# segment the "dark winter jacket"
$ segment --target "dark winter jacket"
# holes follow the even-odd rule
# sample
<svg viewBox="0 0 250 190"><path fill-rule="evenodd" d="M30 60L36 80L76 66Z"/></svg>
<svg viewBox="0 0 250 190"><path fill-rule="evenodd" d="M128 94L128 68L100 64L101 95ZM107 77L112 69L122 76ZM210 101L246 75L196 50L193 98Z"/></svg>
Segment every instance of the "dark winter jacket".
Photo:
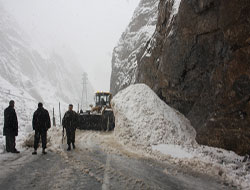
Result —
<svg viewBox="0 0 250 190"><path fill-rule="evenodd" d="M13 135L18 136L18 122L16 113L14 108L10 106L4 110L4 124L3 135L5 136L9 135Z"/></svg>
<svg viewBox="0 0 250 190"><path fill-rule="evenodd" d="M76 130L76 127L77 129L79 123L78 120L78 114L74 111L67 111L64 116L63 119L62 123L64 128L71 130Z"/></svg>
<svg viewBox="0 0 250 190"><path fill-rule="evenodd" d="M51 122L49 114L47 110L43 108L39 108L34 112L32 124L33 126L33 130L46 131L51 127Z"/></svg>

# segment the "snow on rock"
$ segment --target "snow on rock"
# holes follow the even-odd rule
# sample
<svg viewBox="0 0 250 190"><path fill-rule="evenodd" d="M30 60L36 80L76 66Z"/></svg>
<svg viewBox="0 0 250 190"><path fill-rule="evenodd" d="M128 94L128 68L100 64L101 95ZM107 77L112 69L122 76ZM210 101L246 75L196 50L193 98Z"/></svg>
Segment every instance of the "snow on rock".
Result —
<svg viewBox="0 0 250 190"><path fill-rule="evenodd" d="M138 145L147 145L145 146L163 144L188 145L196 145L195 136L196 138L196 133L188 120L180 113L174 109L170 107L157 96L149 87L144 84L136 84L128 87L120 92L114 97L112 101L112 105L116 121L115 135L119 137L125 144L132 142Z"/></svg>
<svg viewBox="0 0 250 190"><path fill-rule="evenodd" d="M123 89L129 85L135 83L136 74L138 65L137 64L138 55L146 45L148 40L150 39L155 31L156 27L158 12L158 8L159 0L141 0L136 10L135 11L132 19L128 26L122 35L116 47L114 48L112 60L111 90L112 94L116 94L119 90Z"/></svg>
<svg viewBox="0 0 250 190"><path fill-rule="evenodd" d="M178 13L181 1L182 0L172 0L173 4L171 13L169 21L170 20L171 21L174 16Z"/></svg>
<svg viewBox="0 0 250 190"><path fill-rule="evenodd" d="M155 45L155 37L156 26L159 15L158 16L159 11L158 6L167 7L170 13L169 17L166 21L170 32L169 35L170 37L174 32L171 25L175 17L178 13L181 2L181 0L168 0L164 1L154 0L141 0L136 10L135 11L132 19L128 26L122 35L117 45L113 51L112 64L111 87L110 85L112 94L115 94L121 90L132 84L135 84L137 80L138 66L142 57L149 57L153 48ZM162 2L167 3L163 5Z"/></svg>

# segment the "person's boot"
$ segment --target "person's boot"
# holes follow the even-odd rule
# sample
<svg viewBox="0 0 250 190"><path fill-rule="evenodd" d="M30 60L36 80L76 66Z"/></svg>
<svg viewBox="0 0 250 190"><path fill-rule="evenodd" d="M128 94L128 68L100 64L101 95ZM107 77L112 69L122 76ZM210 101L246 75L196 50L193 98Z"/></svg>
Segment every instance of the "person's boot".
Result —
<svg viewBox="0 0 250 190"><path fill-rule="evenodd" d="M34 150L34 152L32 152L32 155L37 155L37 150Z"/></svg>
<svg viewBox="0 0 250 190"><path fill-rule="evenodd" d="M48 153L45 151L45 147L42 152L44 155Z"/></svg>
<svg viewBox="0 0 250 190"><path fill-rule="evenodd" d="M67 151L70 151L71 149L71 145L68 145L68 147Z"/></svg>
<svg viewBox="0 0 250 190"><path fill-rule="evenodd" d="M74 143L72 143L73 149L75 149L76 148Z"/></svg>
<svg viewBox="0 0 250 190"><path fill-rule="evenodd" d="M13 151L11 152L13 153L15 153L19 154L21 152L16 149Z"/></svg>

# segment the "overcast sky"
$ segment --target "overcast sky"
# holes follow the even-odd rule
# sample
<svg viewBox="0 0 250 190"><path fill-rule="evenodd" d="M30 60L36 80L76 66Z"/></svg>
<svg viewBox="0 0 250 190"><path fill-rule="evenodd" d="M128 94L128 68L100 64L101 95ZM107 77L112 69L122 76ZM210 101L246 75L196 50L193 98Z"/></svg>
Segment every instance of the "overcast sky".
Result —
<svg viewBox="0 0 250 190"><path fill-rule="evenodd" d="M112 52L119 39L132 17L134 11L140 0L0 0L4 5L7 11L11 13L16 19L19 24L30 37L31 37L32 43L37 48L41 46L44 50L53 50L62 52L61 49L71 49L74 53L84 69L88 74L90 82L91 82L96 90L109 90L110 81L111 65Z"/></svg>

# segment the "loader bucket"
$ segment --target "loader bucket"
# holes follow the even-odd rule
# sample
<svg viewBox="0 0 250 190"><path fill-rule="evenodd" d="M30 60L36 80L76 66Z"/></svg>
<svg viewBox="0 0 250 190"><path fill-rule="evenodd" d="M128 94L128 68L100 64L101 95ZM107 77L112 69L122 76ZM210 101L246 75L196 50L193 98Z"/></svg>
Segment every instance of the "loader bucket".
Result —
<svg viewBox="0 0 250 190"><path fill-rule="evenodd" d="M102 114L95 114L87 113L87 112L80 115L79 116L79 126L78 128L82 130L86 130L105 131L110 131L114 130L115 125L115 121L114 116L112 111L104 111L104 113Z"/></svg>

